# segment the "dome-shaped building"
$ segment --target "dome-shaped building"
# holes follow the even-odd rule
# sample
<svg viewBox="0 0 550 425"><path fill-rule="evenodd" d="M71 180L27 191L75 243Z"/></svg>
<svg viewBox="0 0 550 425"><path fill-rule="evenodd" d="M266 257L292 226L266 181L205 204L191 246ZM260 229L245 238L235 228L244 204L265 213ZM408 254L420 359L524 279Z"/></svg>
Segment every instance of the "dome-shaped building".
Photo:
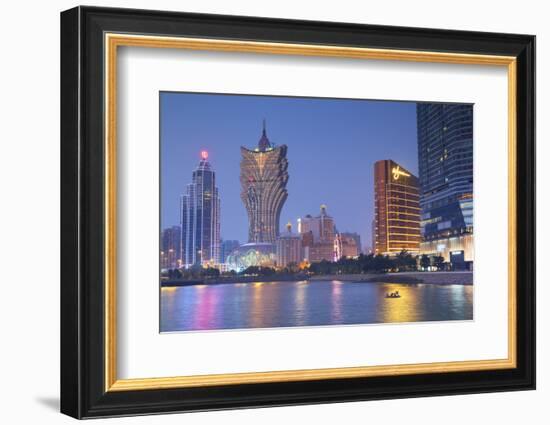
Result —
<svg viewBox="0 0 550 425"><path fill-rule="evenodd" d="M248 243L242 245L231 253L227 258L227 265L229 270L234 270L239 272L251 266L274 267L276 262L275 248L274 244L268 243Z"/></svg>

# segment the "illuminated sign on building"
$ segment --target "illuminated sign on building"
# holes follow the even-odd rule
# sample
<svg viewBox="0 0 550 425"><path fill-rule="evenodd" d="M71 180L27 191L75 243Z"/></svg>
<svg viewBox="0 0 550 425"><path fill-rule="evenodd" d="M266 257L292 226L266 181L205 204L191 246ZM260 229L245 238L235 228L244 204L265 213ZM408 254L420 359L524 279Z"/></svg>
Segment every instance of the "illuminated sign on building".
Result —
<svg viewBox="0 0 550 425"><path fill-rule="evenodd" d="M410 177L410 174L400 169L400 166L397 166L392 168L393 179L396 180L398 180L400 176Z"/></svg>

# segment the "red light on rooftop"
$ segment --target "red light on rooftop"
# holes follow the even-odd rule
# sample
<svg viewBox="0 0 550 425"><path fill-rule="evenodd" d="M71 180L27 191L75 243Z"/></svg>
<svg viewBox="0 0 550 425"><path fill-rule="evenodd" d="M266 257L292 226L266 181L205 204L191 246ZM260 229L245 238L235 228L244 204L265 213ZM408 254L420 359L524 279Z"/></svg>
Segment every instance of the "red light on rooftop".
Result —
<svg viewBox="0 0 550 425"><path fill-rule="evenodd" d="M208 158L208 152L206 150L202 150L200 154L202 159L205 160Z"/></svg>

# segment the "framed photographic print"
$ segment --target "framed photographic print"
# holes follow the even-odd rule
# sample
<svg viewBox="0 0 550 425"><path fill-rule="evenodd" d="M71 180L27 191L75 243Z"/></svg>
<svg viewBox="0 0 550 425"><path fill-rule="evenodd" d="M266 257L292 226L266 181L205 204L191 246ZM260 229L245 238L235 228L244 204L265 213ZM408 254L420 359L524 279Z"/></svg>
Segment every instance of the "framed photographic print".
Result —
<svg viewBox="0 0 550 425"><path fill-rule="evenodd" d="M535 387L535 269L534 36L88 7L78 7L61 13L61 154L62 158L61 412L80 418L531 389Z"/></svg>

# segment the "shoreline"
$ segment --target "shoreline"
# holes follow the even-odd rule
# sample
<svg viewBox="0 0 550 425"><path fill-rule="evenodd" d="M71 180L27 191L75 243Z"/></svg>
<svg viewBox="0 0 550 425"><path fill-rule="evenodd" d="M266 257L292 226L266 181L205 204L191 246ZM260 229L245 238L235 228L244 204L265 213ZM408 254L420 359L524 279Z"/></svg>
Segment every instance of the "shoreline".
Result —
<svg viewBox="0 0 550 425"><path fill-rule="evenodd" d="M178 287L185 286L208 285L235 284L236 283L250 283L265 282L263 283L275 282L294 281L309 280L311 276L305 275L275 275L271 276L239 276L211 279L183 280L176 280L160 281L161 287Z"/></svg>
<svg viewBox="0 0 550 425"><path fill-rule="evenodd" d="M177 287L207 285L216 285L242 283L256 283L260 282L265 283L311 280L328 282L337 281L353 283L370 283L419 284L450 285L473 285L473 272L469 271L455 271L453 272L410 272L388 273L350 274L317 276L299 275L250 276L240 276L212 279L182 280L169 280L160 282L161 287Z"/></svg>

